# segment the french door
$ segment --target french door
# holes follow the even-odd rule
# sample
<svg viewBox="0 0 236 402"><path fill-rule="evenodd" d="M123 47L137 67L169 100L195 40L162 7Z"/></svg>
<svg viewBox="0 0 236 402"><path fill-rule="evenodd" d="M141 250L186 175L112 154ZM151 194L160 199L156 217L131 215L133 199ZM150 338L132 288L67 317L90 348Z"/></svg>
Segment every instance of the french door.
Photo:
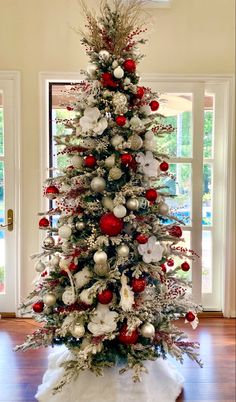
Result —
<svg viewBox="0 0 236 402"><path fill-rule="evenodd" d="M0 314L16 313L17 283L16 285L17 275L16 263L17 257L16 226L16 203L17 199L16 188L16 176L17 172L16 155L16 140L15 136L16 130L16 119L15 84L14 79L9 78L0 79Z"/></svg>

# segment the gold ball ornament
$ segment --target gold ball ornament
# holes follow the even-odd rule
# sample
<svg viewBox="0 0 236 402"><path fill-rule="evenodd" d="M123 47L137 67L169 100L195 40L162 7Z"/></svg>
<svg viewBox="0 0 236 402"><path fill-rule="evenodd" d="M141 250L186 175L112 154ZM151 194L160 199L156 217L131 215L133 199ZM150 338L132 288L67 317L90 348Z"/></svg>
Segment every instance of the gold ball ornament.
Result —
<svg viewBox="0 0 236 402"><path fill-rule="evenodd" d="M110 53L106 50L101 50L99 53L99 59L104 62L107 62L108 61L110 57Z"/></svg>
<svg viewBox="0 0 236 402"><path fill-rule="evenodd" d="M83 159L82 157L78 155L74 155L71 159L71 163L75 168L79 168L83 166Z"/></svg>
<svg viewBox="0 0 236 402"><path fill-rule="evenodd" d="M139 204L138 199L134 198L129 198L126 203L126 206L128 209L133 211L138 209L139 208Z"/></svg>
<svg viewBox="0 0 236 402"><path fill-rule="evenodd" d="M109 168L112 168L115 164L115 156L113 153L112 155L106 158L104 162L105 166Z"/></svg>
<svg viewBox="0 0 236 402"><path fill-rule="evenodd" d="M84 336L85 332L85 328L83 324L78 323L76 324L75 324L73 328L70 331L72 335L76 338L80 338Z"/></svg>
<svg viewBox="0 0 236 402"><path fill-rule="evenodd" d="M121 115L127 112L128 108L127 107L127 97L122 93L118 92L113 95L112 104L113 102L113 108L115 113Z"/></svg>
<svg viewBox="0 0 236 402"><path fill-rule="evenodd" d="M123 257L127 257L129 254L129 248L126 244L122 244L117 247L117 252L118 256Z"/></svg>
<svg viewBox="0 0 236 402"><path fill-rule="evenodd" d="M150 339L154 337L155 333L155 327L150 323L146 323L142 325L140 329L141 335L146 338L150 338Z"/></svg>
<svg viewBox="0 0 236 402"><path fill-rule="evenodd" d="M90 184L91 188L94 192L103 192L106 186L106 184L105 180L101 177L94 177L91 182Z"/></svg>
<svg viewBox="0 0 236 402"><path fill-rule="evenodd" d="M46 248L50 248L54 247L55 243L55 241L53 237L52 236L48 236L44 239L43 244L43 246Z"/></svg>
<svg viewBox="0 0 236 402"><path fill-rule="evenodd" d="M114 203L112 199L106 196L102 198L102 204L104 207L105 208L111 211L113 211L114 205Z"/></svg>
<svg viewBox="0 0 236 402"><path fill-rule="evenodd" d="M106 253L103 251L97 251L93 256L94 262L97 264L105 264L107 262L107 258L108 258Z"/></svg>
<svg viewBox="0 0 236 402"><path fill-rule="evenodd" d="M121 177L123 173L122 173L121 169L118 168L118 167L114 167L110 169L109 174L109 178L111 178L113 180L119 180Z"/></svg>
<svg viewBox="0 0 236 402"><path fill-rule="evenodd" d="M46 306L50 307L56 304L56 298L55 294L51 293L47 293L49 294L45 294L43 297L43 301Z"/></svg>
<svg viewBox="0 0 236 402"><path fill-rule="evenodd" d="M76 222L75 226L77 230L81 231L82 230L85 228L85 223L80 221L79 221L77 222Z"/></svg>

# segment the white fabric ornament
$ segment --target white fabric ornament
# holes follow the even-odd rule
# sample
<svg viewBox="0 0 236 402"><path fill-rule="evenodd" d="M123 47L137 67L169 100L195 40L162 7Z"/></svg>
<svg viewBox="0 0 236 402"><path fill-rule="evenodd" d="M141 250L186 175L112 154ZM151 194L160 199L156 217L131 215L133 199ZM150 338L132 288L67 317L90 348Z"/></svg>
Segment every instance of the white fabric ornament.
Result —
<svg viewBox="0 0 236 402"><path fill-rule="evenodd" d="M71 234L72 234L72 230L70 226L68 225L64 225L59 228L58 233L59 237L63 238L61 239L66 239L70 238Z"/></svg>
<svg viewBox="0 0 236 402"><path fill-rule="evenodd" d="M145 116L149 116L152 112L151 107L149 105L145 105L140 107L140 112L144 114Z"/></svg>
<svg viewBox="0 0 236 402"><path fill-rule="evenodd" d="M79 294L79 298L81 301L82 302L88 305L89 305L93 304L94 298L95 297L90 294L90 289L85 289Z"/></svg>
<svg viewBox="0 0 236 402"><path fill-rule="evenodd" d="M96 107L89 107L84 110L84 114L81 118L79 122L82 130L82 132L87 133L92 130L95 134L101 135L107 127L108 125L106 118L102 117L101 119L101 114L98 108Z"/></svg>
<svg viewBox="0 0 236 402"><path fill-rule="evenodd" d="M125 274L123 273L121 277L121 284L120 297L121 297L120 301L120 305L123 311L131 311L133 310L134 298L134 293L131 289L131 288L127 283L127 278Z"/></svg>
<svg viewBox="0 0 236 402"><path fill-rule="evenodd" d="M118 67L118 61L116 60L114 60L112 64L112 68L114 69Z"/></svg>
<svg viewBox="0 0 236 402"><path fill-rule="evenodd" d="M118 218L122 218L126 216L127 212L126 208L122 205L117 205L113 210L113 214Z"/></svg>
<svg viewBox="0 0 236 402"><path fill-rule="evenodd" d="M109 308L107 305L103 305L99 303L98 304L94 314L91 318L91 320L88 325L88 330L95 336L100 336L105 334L110 333L116 330L117 326L116 321L117 316L118 318L118 313L109 310Z"/></svg>
<svg viewBox="0 0 236 402"><path fill-rule="evenodd" d="M144 126L142 120L137 116L133 116L130 120L130 125L131 129L135 130L139 130L144 128Z"/></svg>
<svg viewBox="0 0 236 402"><path fill-rule="evenodd" d="M138 153L136 157L136 161L139 163L140 167L144 174L148 177L157 177L158 173L159 164L157 160L154 157L152 152L151 151L147 151L146 154L142 153L143 152Z"/></svg>
<svg viewBox="0 0 236 402"><path fill-rule="evenodd" d="M163 253L164 249L157 240L155 236L151 236L146 244L139 244L138 249L139 254L143 256L143 261L146 263L157 262L161 260L162 258Z"/></svg>
<svg viewBox="0 0 236 402"><path fill-rule="evenodd" d="M72 288L73 287L67 287L65 291L63 292L62 296L62 300L65 305L70 305L76 302L77 298Z"/></svg>
<svg viewBox="0 0 236 402"><path fill-rule="evenodd" d="M92 278L92 274L88 267L84 267L81 271L78 272L74 275L74 279L76 287L77 288L79 289L83 287L90 282L91 278Z"/></svg>

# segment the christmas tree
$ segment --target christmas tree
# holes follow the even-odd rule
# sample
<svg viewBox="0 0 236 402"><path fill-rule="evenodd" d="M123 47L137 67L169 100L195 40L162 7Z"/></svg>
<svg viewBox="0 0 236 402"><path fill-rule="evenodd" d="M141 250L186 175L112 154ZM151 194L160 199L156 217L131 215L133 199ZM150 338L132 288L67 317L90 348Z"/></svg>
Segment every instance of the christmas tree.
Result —
<svg viewBox="0 0 236 402"><path fill-rule="evenodd" d="M173 322L183 316L194 328L198 323L197 312L201 309L191 301L188 282L178 275L179 271L186 271L190 269L189 259L193 258L191 252L175 245L182 240L181 222L171 212L166 201L171 195L163 181L169 174L168 156L159 151L157 139L173 133L173 128L165 123L159 112L159 96L150 89L140 85L136 67L142 57L138 47L146 42L142 37L145 31L142 24L142 1L124 1L114 0L111 6L106 2L102 3L100 17L96 17L86 9L87 29L83 35L82 42L90 59L86 74L86 80L70 88L67 109L73 111L75 117L63 121L65 132L54 140L64 149L59 151L70 159L67 168L59 169L56 176L48 178L44 193L51 202L51 208L42 214L38 227L47 233L36 266L38 277L33 290L21 307L22 313L33 311L36 320L43 323L42 327L27 337L25 343L16 348L21 350L65 344L73 354L74 359L64 362L65 376L58 385L57 390L78 375L81 370L89 369L100 376L104 367L121 366L120 373L133 368L133 381L139 381L147 360L165 358L169 354L182 362L184 354L201 364L195 349L198 345L185 339L185 335ZM71 102L71 90L75 100ZM182 262L176 265L175 259Z"/></svg>

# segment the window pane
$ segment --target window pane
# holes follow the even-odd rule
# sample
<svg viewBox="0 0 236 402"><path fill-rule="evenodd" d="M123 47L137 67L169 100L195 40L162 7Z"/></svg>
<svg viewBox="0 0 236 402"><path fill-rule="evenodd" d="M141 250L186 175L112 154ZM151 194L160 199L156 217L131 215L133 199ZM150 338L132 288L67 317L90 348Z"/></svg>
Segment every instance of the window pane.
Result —
<svg viewBox="0 0 236 402"><path fill-rule="evenodd" d="M5 217L4 193L4 162L2 161L0 161L0 224L4 223Z"/></svg>
<svg viewBox="0 0 236 402"><path fill-rule="evenodd" d="M205 293L212 293L212 232L203 230L202 245L202 292Z"/></svg>
<svg viewBox="0 0 236 402"><path fill-rule="evenodd" d="M160 107L159 112L166 117L164 124L171 124L175 129L175 131L169 135L164 136L158 140L158 149L162 152L170 154L170 156L175 157L192 157L192 94L166 94L160 96Z"/></svg>
<svg viewBox="0 0 236 402"><path fill-rule="evenodd" d="M0 231L0 294L4 294L5 292L5 246L4 231Z"/></svg>
<svg viewBox="0 0 236 402"><path fill-rule="evenodd" d="M202 222L204 226L211 226L213 222L212 209L212 194L213 184L212 186L213 180L213 169L212 164L208 163L204 163L203 166L203 220Z"/></svg>
<svg viewBox="0 0 236 402"><path fill-rule="evenodd" d="M3 156L4 154L4 130L3 109L3 95L1 91L0 92L0 156Z"/></svg>
<svg viewBox="0 0 236 402"><path fill-rule="evenodd" d="M204 113L204 138L203 153L203 157L206 158L212 158L213 156L213 144L214 126L213 121L214 123L214 97L210 95L206 95L204 99L204 106L205 104Z"/></svg>

